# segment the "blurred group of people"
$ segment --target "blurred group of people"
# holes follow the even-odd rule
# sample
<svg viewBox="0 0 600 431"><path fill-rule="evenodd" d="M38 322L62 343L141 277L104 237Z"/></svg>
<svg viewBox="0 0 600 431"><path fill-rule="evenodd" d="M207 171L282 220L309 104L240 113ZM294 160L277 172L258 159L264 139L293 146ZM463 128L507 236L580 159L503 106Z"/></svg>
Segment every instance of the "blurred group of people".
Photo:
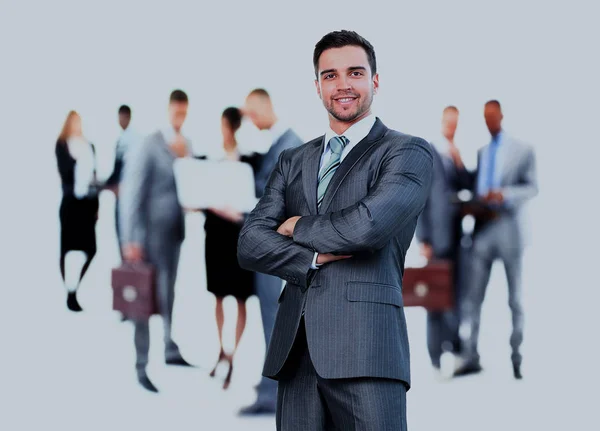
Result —
<svg viewBox="0 0 600 431"><path fill-rule="evenodd" d="M503 113L498 100L490 100L484 106L484 118L492 140L478 151L476 170L470 171L465 167L455 139L460 111L454 106L445 107L442 116L441 137L432 141L434 159L432 184L429 199L419 219L416 234L423 255L428 261L443 260L452 262L455 304L453 310L427 312L427 344L433 367L447 377L476 374L482 371L478 346L481 310L493 263L498 259L503 263L508 283L509 306L512 314L512 332L510 340L514 378L521 379L523 329L524 315L522 300L522 269L523 253L527 240L523 214L524 204L538 193L534 148L508 135L502 128ZM471 198L463 199L460 192L468 190ZM443 364L443 357L454 359Z"/></svg>
<svg viewBox="0 0 600 431"><path fill-rule="evenodd" d="M67 289L67 307L74 312L82 311L77 296L79 285L96 253L95 225L98 218L99 193L105 189L116 194L115 225L122 261L127 262L147 262L156 269L156 291L158 306L164 325L165 361L167 365L187 367L192 366L182 355L172 336L173 306L181 245L185 237L185 212L203 212L205 216L205 245L207 288L216 298L216 318L220 348L216 364L210 375L215 376L218 364L225 362L229 368L222 387L227 390L231 381L235 354L246 325L246 300L254 294L259 298L265 341L268 346L283 282L279 278L242 269L237 261L237 240L246 215L229 208L183 208L178 198L174 168L175 160L186 157L207 158L192 154L189 140L182 131L189 107L188 95L180 89L170 94L168 124L145 138L130 129L132 111L126 104L119 108L118 115L122 133L117 144L113 172L105 181L97 178L95 146L83 135L80 116L74 111L69 112L56 145L56 154L63 193L60 209L61 235L60 270ZM221 129L223 138L224 160L248 163L254 172L256 198L261 197L269 177L282 151L302 144L301 140L291 128L278 119L268 92L263 89L255 89L248 94L243 107L228 107L222 112ZM159 392L147 373L150 337L148 320L134 320L134 341L136 353L136 375L141 386L152 392ZM259 130L270 131L271 145L266 153L240 154L236 134L244 117L248 117ZM256 402L240 411L244 415L275 414L277 382L263 377L258 385ZM224 312L223 299L232 295L237 301L237 319L233 351L226 353L223 341ZM82 251L86 257L82 266L65 264L70 251ZM76 282L71 282L71 273L76 273Z"/></svg>
<svg viewBox="0 0 600 431"><path fill-rule="evenodd" d="M122 132L117 145L113 172L104 182L97 179L95 146L83 136L80 116L74 111L69 113L56 144L56 154L63 192L60 208L61 236L60 270L67 289L67 307L75 313L82 310L77 298L78 287L97 251L95 227L98 217L99 193L106 189L116 194L115 225L122 260L126 262L148 262L157 270L156 293L164 328L165 360L167 365L190 367L172 337L173 306L181 245L185 237L185 213L200 211L205 213L207 289L217 298L215 311L220 349L211 376L215 376L219 364L226 362L228 369L222 388L227 389L231 382L235 355L246 326L246 299L255 294L259 299L266 346L270 343L282 282L278 277L244 270L238 265L237 248L241 227L247 215L228 208L182 208L178 197L174 169L175 159L187 157L206 158L192 155L189 139L181 133L189 105L188 95L180 89L170 94L168 125L143 138L130 129L131 109L124 105L119 108L118 117ZM493 100L485 103L484 116L492 140L478 152L477 168L471 171L466 168L454 138L460 111L452 105L443 110L441 138L432 140L433 178L429 199L419 218L416 234L423 255L428 261L445 260L452 262L456 304L451 311L429 311L427 318L427 344L433 368L447 374L442 364L445 352L455 356L450 372L454 377L475 374L482 370L478 348L481 309L493 262L501 259L506 272L513 329L510 340L514 377L522 378L523 309L521 280L523 251L526 244L522 215L523 204L537 194L535 156L532 147L509 136L502 128L503 115L499 101ZM224 160L248 163L254 172L256 197L260 199L281 152L299 146L303 143L289 126L279 121L268 93L263 89L255 89L246 97L244 107L226 107L221 118ZM265 154L241 155L235 136L245 115L259 129L271 132L271 146ZM135 320L136 377L143 388L153 392L159 392L147 374L150 335L148 320ZM262 376L255 403L241 410L242 414L275 413L277 400L277 383ZM223 299L232 295L237 301L237 317L234 348L226 353L223 341L224 312ZM67 269L66 258L70 251L82 251L86 257L81 265ZM464 229L466 215L475 219L473 230ZM470 190L472 198L466 201L459 198L462 190Z"/></svg>

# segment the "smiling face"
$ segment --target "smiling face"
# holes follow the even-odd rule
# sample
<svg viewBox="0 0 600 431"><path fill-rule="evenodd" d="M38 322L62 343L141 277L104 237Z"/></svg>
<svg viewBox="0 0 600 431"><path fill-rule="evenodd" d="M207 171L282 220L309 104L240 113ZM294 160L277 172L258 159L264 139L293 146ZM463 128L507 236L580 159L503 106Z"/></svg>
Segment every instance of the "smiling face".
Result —
<svg viewBox="0 0 600 431"><path fill-rule="evenodd" d="M379 84L378 74L372 75L366 52L362 47L350 45L340 48L333 48L325 50L320 56L318 66L318 78L315 82L318 94L329 114L331 128L338 133L342 133L352 125L371 113L371 106L374 94L376 94Z"/></svg>

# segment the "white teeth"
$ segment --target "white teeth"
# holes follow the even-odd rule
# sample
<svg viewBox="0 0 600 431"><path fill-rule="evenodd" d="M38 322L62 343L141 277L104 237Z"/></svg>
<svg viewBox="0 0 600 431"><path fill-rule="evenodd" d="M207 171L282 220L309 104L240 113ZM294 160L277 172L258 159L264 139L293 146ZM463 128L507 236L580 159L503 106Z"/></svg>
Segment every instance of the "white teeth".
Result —
<svg viewBox="0 0 600 431"><path fill-rule="evenodd" d="M343 99L338 99L338 101L343 103L348 102L349 102L354 99L350 98L341 98Z"/></svg>

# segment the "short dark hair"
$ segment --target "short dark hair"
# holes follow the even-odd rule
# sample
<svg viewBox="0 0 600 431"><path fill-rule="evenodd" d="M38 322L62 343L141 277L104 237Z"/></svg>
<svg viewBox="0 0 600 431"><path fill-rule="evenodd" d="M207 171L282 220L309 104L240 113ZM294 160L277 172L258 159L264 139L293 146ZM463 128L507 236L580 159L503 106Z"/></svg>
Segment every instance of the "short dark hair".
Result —
<svg viewBox="0 0 600 431"><path fill-rule="evenodd" d="M492 100L488 100L490 101L486 102L485 106L491 105L495 105L497 108L501 110L501 105L499 101L494 99Z"/></svg>
<svg viewBox="0 0 600 431"><path fill-rule="evenodd" d="M131 110L129 106L125 105L121 105L119 108L118 113L119 115L123 114L131 116Z"/></svg>
<svg viewBox="0 0 600 431"><path fill-rule="evenodd" d="M458 108L457 107L453 105L448 105L450 106L445 107L443 111L443 113L450 112L454 112L458 114L459 112Z"/></svg>
<svg viewBox="0 0 600 431"><path fill-rule="evenodd" d="M242 115L240 109L233 107L228 107L222 112L222 117L225 118L234 132L240 128L242 119Z"/></svg>
<svg viewBox="0 0 600 431"><path fill-rule="evenodd" d="M270 96L268 92L263 88L256 88L249 93L249 96L259 96L264 97L270 99Z"/></svg>
<svg viewBox="0 0 600 431"><path fill-rule="evenodd" d="M177 89L171 92L170 99L169 98L170 103L174 102L185 103L189 103L187 94L183 91L179 89Z"/></svg>
<svg viewBox="0 0 600 431"><path fill-rule="evenodd" d="M331 32L324 36L315 46L313 57L313 62L316 75L318 79L318 65L320 57L325 50L336 48L341 48L347 46L357 46L363 48L366 52L371 71L374 76L377 72L375 52L373 46L364 38L354 31L343 30Z"/></svg>

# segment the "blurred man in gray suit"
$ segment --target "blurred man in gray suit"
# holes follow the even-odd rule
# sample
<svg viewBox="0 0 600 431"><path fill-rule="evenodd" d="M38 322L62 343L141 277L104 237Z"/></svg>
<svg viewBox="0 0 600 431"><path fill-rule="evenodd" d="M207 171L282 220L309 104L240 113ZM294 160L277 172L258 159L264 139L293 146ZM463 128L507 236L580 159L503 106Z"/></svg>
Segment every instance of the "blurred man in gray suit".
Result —
<svg viewBox="0 0 600 431"><path fill-rule="evenodd" d="M460 355L459 320L460 288L460 243L462 231L461 225L462 219L458 205L455 201L459 191L469 187L469 174L465 168L454 140L459 118L459 110L454 106L448 106L443 110L442 119L441 136L433 142L433 175L431 192L417 225L416 235L421 244L421 254L428 260L449 260L453 265L455 309L443 312L433 311L427 313L427 344L432 364L435 370L440 370L442 353L446 350Z"/></svg>
<svg viewBox="0 0 600 431"><path fill-rule="evenodd" d="M519 350L523 340L524 313L521 300L522 288L521 282L523 250L526 244L526 236L523 215L524 204L538 193L535 155L532 147L516 140L505 133L502 129L503 115L499 101L493 100L486 103L484 111L485 120L492 139L490 143L479 151L477 172L474 178L474 191L477 197L486 203L493 212L491 217L476 218L470 268L470 279L463 316L464 325L461 329L465 342L465 363L455 372L456 376L478 373L481 369L477 346L482 305L493 262L498 259L503 262L507 278L508 286L509 305L512 315L512 333L510 339L514 376L518 379L522 378L521 370L522 356Z"/></svg>
<svg viewBox="0 0 600 431"><path fill-rule="evenodd" d="M255 175L255 184L256 196L259 198L263 196L267 182L280 156L283 151L301 145L302 141L294 131L279 120L275 113L271 99L267 91L263 89L255 89L247 96L243 112L259 130L266 130L270 132L272 144L266 154L262 157ZM256 273L256 291L259 299L265 340L265 346L269 346L277 309L277 299L281 291L282 281L278 276L262 273ZM276 409L277 395L277 385L275 381L263 377L257 388L257 399L255 403L241 410L240 415L274 414Z"/></svg>
<svg viewBox="0 0 600 431"><path fill-rule="evenodd" d="M187 115L188 105L188 97L182 90L176 90L171 93L169 105L170 125L150 135L133 152L127 153L121 188L121 229L123 236L123 255L125 260L129 262L145 261L151 263L157 271L157 301L164 324L165 360L168 365L190 366L182 357L171 335L173 306L175 293L175 285L181 244L185 235L184 213L178 201L173 165L176 158L187 156L189 152L188 143L181 133L181 128ZM153 392L158 391L149 379L146 372L150 340L148 321L135 321L136 370L139 382L145 388Z"/></svg>
<svg viewBox="0 0 600 431"><path fill-rule="evenodd" d="M302 146L282 153L259 202L248 218L240 234L238 253L240 263L246 268L280 277L288 281L279 299L280 304L263 374L279 381L276 423L279 430L406 430L406 391L410 385L409 350L401 290L405 256L430 189L432 162L430 145L423 140L388 129L371 111L371 105L379 84L374 50L371 44L355 32L340 31L327 34L316 45L313 58L317 91L329 115L329 127L325 134Z"/></svg>

